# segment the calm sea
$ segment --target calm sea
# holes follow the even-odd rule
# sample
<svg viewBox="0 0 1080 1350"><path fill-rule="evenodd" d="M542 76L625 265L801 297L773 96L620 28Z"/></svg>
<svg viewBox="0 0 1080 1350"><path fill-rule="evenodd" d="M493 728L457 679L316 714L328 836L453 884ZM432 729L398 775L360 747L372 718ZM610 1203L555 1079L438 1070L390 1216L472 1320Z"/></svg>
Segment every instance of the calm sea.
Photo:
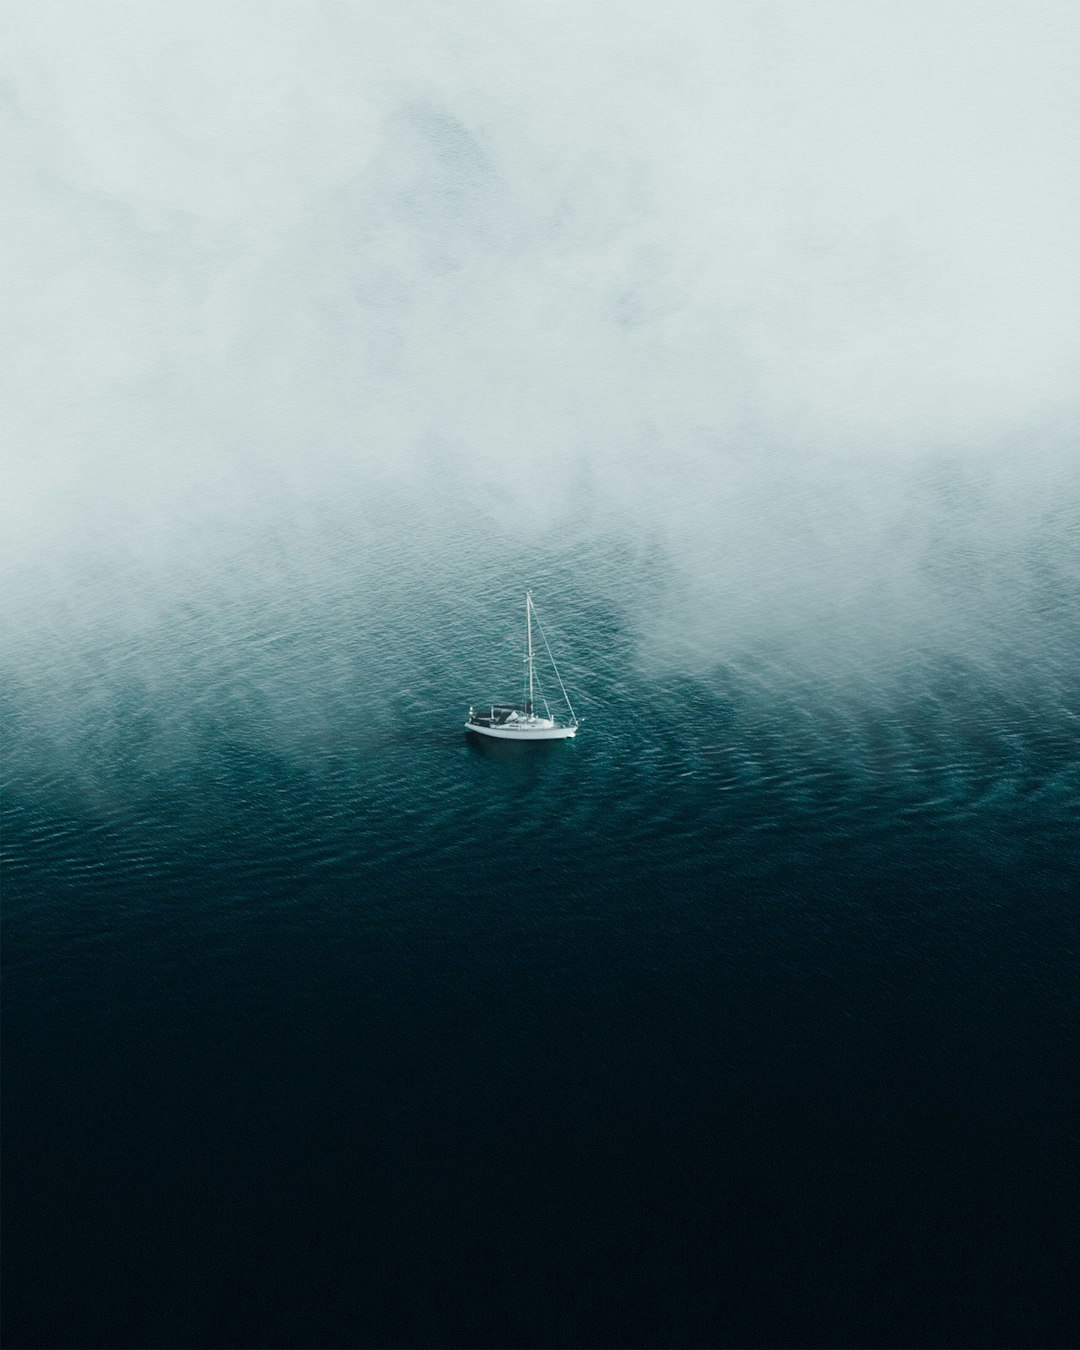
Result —
<svg viewBox="0 0 1080 1350"><path fill-rule="evenodd" d="M449 535L435 547L396 543L390 528L360 544L327 540L332 565L307 570L281 545L249 572L134 589L89 567L74 579L55 623L32 614L9 636L5 776L5 1344L13 1346L354 1346L1075 1345L1080 1338L1078 1048L1077 672L1068 657L1076 600L1049 589L1017 629L966 655L930 644L837 674L774 641L690 661L645 639L664 602L647 550L521 548ZM518 692L524 585L532 586L584 724L577 742L523 747L470 741L461 726L469 702Z"/></svg>

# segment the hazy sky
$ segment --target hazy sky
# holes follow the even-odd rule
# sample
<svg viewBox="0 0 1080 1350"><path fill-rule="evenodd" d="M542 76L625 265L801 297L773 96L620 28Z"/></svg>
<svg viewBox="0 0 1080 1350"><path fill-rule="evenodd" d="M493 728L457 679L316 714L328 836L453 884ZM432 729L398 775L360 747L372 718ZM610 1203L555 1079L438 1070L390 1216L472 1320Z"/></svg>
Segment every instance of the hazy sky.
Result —
<svg viewBox="0 0 1080 1350"><path fill-rule="evenodd" d="M1076 491L1080 366L1080 7L1074 3L695 3L349 0L186 3L14 0L4 10L6 315L3 366L5 576L62 587L70 558L103 555L140 569L259 544L260 531L406 483L423 499L453 492L510 537L573 522L657 540L703 621L720 577L756 606L876 584L876 608L929 606L927 594L887 580L910 576L950 483L979 497L967 531L990 558L1000 538L1035 534L1061 513Z"/></svg>

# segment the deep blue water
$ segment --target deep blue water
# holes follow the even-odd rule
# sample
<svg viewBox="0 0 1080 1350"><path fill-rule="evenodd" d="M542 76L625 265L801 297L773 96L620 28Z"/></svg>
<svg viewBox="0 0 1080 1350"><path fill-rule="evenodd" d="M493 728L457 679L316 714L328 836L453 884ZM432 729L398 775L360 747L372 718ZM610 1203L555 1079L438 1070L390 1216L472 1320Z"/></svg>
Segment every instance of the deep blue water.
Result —
<svg viewBox="0 0 1080 1350"><path fill-rule="evenodd" d="M657 594L646 556L495 557L495 547L431 579L412 554L400 573L384 560L376 582L346 564L306 577L285 559L255 582L177 593L144 621L110 625L73 599L62 646L52 632L10 665L5 795L5 1343L12 1346L723 1345L1074 1345L1080 1337L1078 1274L1077 678L1067 658L1075 601L1059 593L967 655L926 641L890 663L831 671L774 641L689 667L647 656L633 616ZM470 742L460 726L470 700L516 694L521 592L528 580L559 649L585 725L576 743L525 747ZM113 584L94 575L80 582L89 597Z"/></svg>

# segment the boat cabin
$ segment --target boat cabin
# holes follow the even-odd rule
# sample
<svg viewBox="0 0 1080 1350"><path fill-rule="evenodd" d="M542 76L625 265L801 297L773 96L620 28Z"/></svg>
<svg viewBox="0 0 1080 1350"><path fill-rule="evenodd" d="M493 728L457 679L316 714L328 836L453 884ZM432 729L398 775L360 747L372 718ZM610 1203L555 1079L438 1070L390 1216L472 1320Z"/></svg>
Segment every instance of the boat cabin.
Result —
<svg viewBox="0 0 1080 1350"><path fill-rule="evenodd" d="M521 716L529 716L532 712L532 704L499 704L492 705L488 708L477 709L471 706L469 710L469 724L486 727L503 725Z"/></svg>

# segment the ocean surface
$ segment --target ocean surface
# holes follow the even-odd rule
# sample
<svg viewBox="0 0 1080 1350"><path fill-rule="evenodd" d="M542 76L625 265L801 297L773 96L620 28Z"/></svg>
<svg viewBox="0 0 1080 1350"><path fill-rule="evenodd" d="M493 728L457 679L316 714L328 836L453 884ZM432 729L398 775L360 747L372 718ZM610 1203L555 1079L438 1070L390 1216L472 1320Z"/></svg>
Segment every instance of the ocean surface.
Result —
<svg viewBox="0 0 1080 1350"><path fill-rule="evenodd" d="M1077 603L1064 571L1032 553L998 600L940 552L936 591L957 623L902 629L836 610L815 633L741 621L726 642L724 603L690 641L684 609L650 549L584 535L514 545L448 513L409 536L391 522L316 522L303 548L285 531L250 560L189 559L190 573L74 560L44 606L30 583L6 641L4 832L4 1341L15 1346L1070 1346L1080 1341L1080 1048ZM583 726L576 742L526 746L474 741L462 729L468 703L518 694L525 585L531 586Z"/></svg>

